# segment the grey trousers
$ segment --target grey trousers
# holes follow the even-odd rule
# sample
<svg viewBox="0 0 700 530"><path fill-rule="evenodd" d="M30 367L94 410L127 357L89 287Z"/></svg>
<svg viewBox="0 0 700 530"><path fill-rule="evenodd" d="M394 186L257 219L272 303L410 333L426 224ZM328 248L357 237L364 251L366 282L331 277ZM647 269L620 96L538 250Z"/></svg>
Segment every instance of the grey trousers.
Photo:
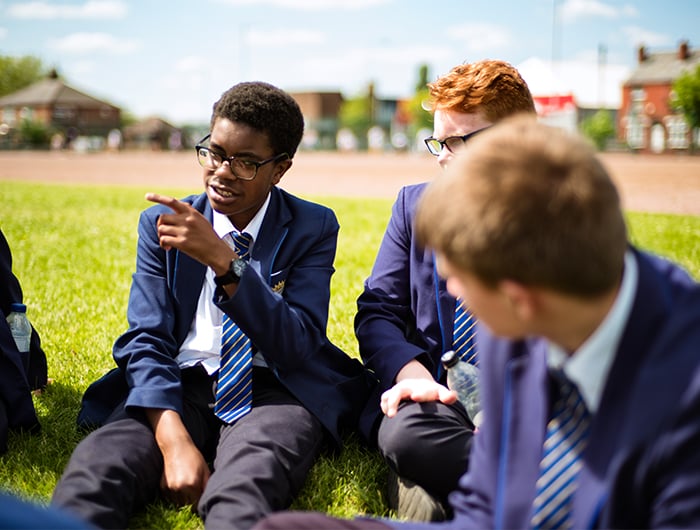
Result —
<svg viewBox="0 0 700 530"><path fill-rule="evenodd" d="M310 512L283 512L274 514L266 518L254 526L254 530L388 530L395 527L389 523L385 524L379 520L366 518L358 518L350 520L333 518L320 513Z"/></svg>
<svg viewBox="0 0 700 530"><path fill-rule="evenodd" d="M457 488L459 479L467 470L474 426L461 404L447 405L440 402L421 403L410 401L405 401L400 404L397 414L393 418L383 417L378 432L378 447L390 467L400 476L416 483L447 506L447 498L449 493Z"/></svg>
<svg viewBox="0 0 700 530"><path fill-rule="evenodd" d="M232 425L224 425L213 415L213 381L201 368L183 370L183 384L185 399L183 420L193 440L208 461L213 460L213 471L197 507L206 528L248 529L266 514L286 508L299 490L325 442L325 432L319 421L292 396L267 369L254 369L252 411ZM120 410L107 424L88 435L76 448L53 494L52 503L101 528L125 528L134 512L158 497L163 462L150 425L143 414L128 414Z"/></svg>

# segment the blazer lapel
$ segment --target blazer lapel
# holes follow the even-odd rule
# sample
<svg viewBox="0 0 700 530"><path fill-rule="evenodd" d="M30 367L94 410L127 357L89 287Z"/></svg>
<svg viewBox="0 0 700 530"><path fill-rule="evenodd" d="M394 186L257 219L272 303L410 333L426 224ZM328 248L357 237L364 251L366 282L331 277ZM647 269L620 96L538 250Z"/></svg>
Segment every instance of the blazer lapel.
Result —
<svg viewBox="0 0 700 530"><path fill-rule="evenodd" d="M168 253L169 264L168 268L170 276L169 281L172 294L177 303L176 310L182 322L190 322L194 316L206 273L206 266L183 252L171 249ZM211 222L212 218L212 211L206 194L201 194L194 199L192 206L199 211ZM177 338L179 343L183 341L190 326L180 326L183 335Z"/></svg>
<svg viewBox="0 0 700 530"><path fill-rule="evenodd" d="M452 349L452 344L454 328L455 304L455 300L453 296L448 293L445 280L438 275L434 254L432 254L432 263L436 303L438 306L438 314L440 317L440 326L443 342L442 347L442 351L446 351Z"/></svg>
<svg viewBox="0 0 700 530"><path fill-rule="evenodd" d="M530 340L519 344L519 352L507 363L505 375L503 414L503 423L501 431L501 459L499 474L499 492L503 492L496 504L496 522L503 528L515 528L529 524L535 492L535 484L539 475L539 469L549 408L549 395L546 365L546 341L538 340Z"/></svg>
<svg viewBox="0 0 700 530"><path fill-rule="evenodd" d="M611 462L618 448L619 437L630 405L631 382L635 381L640 363L634 357L643 353L645 340L651 339L640 329L630 333L629 327L625 332L605 385L598 412L592 418L587 446L583 456L584 464L578 479L578 489L574 499L575 527L587 528L594 526L602 505L605 501ZM636 302L630 318L639 318L638 312L642 309Z"/></svg>
<svg viewBox="0 0 700 530"><path fill-rule="evenodd" d="M251 255L251 259L260 263L260 273L265 281L270 284L275 259L278 251L288 231L287 226L292 219L292 215L283 200L282 193L276 186L271 189L271 199L266 213L257 239L254 243L253 251Z"/></svg>

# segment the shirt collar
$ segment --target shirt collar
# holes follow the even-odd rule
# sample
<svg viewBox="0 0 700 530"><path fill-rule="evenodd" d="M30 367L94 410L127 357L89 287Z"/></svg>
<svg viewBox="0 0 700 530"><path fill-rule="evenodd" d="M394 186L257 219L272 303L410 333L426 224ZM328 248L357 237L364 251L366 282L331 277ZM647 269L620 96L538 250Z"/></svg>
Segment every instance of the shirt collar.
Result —
<svg viewBox="0 0 700 530"><path fill-rule="evenodd" d="M257 238L261 228L262 223L271 199L271 194L268 193L267 198L256 214L246 227L241 232L246 232L252 236L254 243ZM238 231L233 225L227 216L214 210L212 222L214 230L220 238L223 238L232 232L238 233Z"/></svg>
<svg viewBox="0 0 700 530"><path fill-rule="evenodd" d="M637 289L638 277L638 265L632 253L627 251L624 258L624 270L620 289L613 305L603 321L589 338L570 356L557 345L550 343L546 361L550 367L562 368L569 379L576 384L591 414L597 411L607 377L629 317Z"/></svg>

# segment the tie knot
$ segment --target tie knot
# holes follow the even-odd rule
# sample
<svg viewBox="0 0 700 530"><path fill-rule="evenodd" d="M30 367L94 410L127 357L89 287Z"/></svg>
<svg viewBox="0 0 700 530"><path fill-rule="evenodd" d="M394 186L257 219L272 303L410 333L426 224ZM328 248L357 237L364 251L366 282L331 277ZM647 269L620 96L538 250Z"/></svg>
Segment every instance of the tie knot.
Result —
<svg viewBox="0 0 700 530"><path fill-rule="evenodd" d="M554 383L555 391L555 406L561 410L566 409L571 413L580 416L589 414L586 404L578 387L574 382L570 380L561 368L557 369L550 369L549 373Z"/></svg>
<svg viewBox="0 0 700 530"><path fill-rule="evenodd" d="M232 232L232 237L234 245L234 248L239 257L240 258L246 260L249 258L250 248L253 239L251 235L245 232L241 233Z"/></svg>

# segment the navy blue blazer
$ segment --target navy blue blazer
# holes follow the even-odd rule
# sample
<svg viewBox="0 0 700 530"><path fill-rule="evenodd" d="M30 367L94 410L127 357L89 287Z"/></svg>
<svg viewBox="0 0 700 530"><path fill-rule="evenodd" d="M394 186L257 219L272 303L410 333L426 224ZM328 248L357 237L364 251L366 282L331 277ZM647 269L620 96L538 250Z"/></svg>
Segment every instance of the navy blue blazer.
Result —
<svg viewBox="0 0 700 530"><path fill-rule="evenodd" d="M7 432L11 429L24 429L32 431L38 430L40 426L32 401L31 390L44 387L47 381L47 363L45 354L41 347L39 335L33 328L28 359L23 359L17 348L6 320L11 308L12 303L23 301L20 283L12 271L12 258L10 249L4 234L0 230L0 406L0 453L6 452Z"/></svg>
<svg viewBox="0 0 700 530"><path fill-rule="evenodd" d="M444 383L445 379L440 360L441 355L451 347L455 306L455 299L446 291L446 283L438 276L432 251L424 249L415 239L413 227L417 204L427 184L423 183L404 187L400 190L372 270L357 301L358 310L355 319L355 331L362 359L366 366L374 372L379 381L379 385L363 416L361 431L368 440L373 440L377 420L381 417L378 394L392 386L399 370L411 360L418 359L433 375L436 380Z"/></svg>
<svg viewBox="0 0 700 530"><path fill-rule="evenodd" d="M633 306L592 423L573 509L573 528L650 528L667 527L700 528L700 351L700 287L682 269L664 260L634 251L639 268L639 282ZM485 328L479 328L479 338L484 422L474 438L470 467L449 499L455 511L455 520L440 526L447 529L484 528L529 528L549 407L545 340L537 339L515 342L492 337ZM431 528L422 524L400 525L402 530Z"/></svg>
<svg viewBox="0 0 700 530"><path fill-rule="evenodd" d="M247 268L234 295L226 300L215 300L218 307L237 322L283 385L310 411L314 414L338 442L344 429L356 428L358 416L371 388L371 380L359 360L351 358L331 343L326 336L331 279L339 227L334 213L328 208L299 199L276 187L271 190L271 200L253 248L250 262L260 269L259 275L252 266ZM170 211L167 207L156 205L143 212L140 219L136 270L133 277L128 309L129 328L114 344L113 355L119 369L93 384L85 394L78 422L82 425L100 425L125 396L125 406L171 409L182 413L182 387L175 357L190 328L205 277L207 267L174 248L166 252L159 246L156 224L159 215ZM211 221L212 211L205 193L184 199Z"/></svg>
<svg viewBox="0 0 700 530"><path fill-rule="evenodd" d="M12 260L11 251L4 234L0 230L0 307L5 318L10 312L11 304L16 302L23 303L23 295L20 283L12 271ZM47 361L45 353L42 348L39 335L33 327L30 345L30 353L28 363L24 370L30 389L39 389L45 387L47 383ZM12 349L16 350L13 340L10 344L3 340L0 344L6 355ZM9 326L7 332L9 333Z"/></svg>
<svg viewBox="0 0 700 530"><path fill-rule="evenodd" d="M4 529L25 530L47 529L58 530L89 530L94 527L56 507L46 507L37 503L22 499L0 489L0 528Z"/></svg>

